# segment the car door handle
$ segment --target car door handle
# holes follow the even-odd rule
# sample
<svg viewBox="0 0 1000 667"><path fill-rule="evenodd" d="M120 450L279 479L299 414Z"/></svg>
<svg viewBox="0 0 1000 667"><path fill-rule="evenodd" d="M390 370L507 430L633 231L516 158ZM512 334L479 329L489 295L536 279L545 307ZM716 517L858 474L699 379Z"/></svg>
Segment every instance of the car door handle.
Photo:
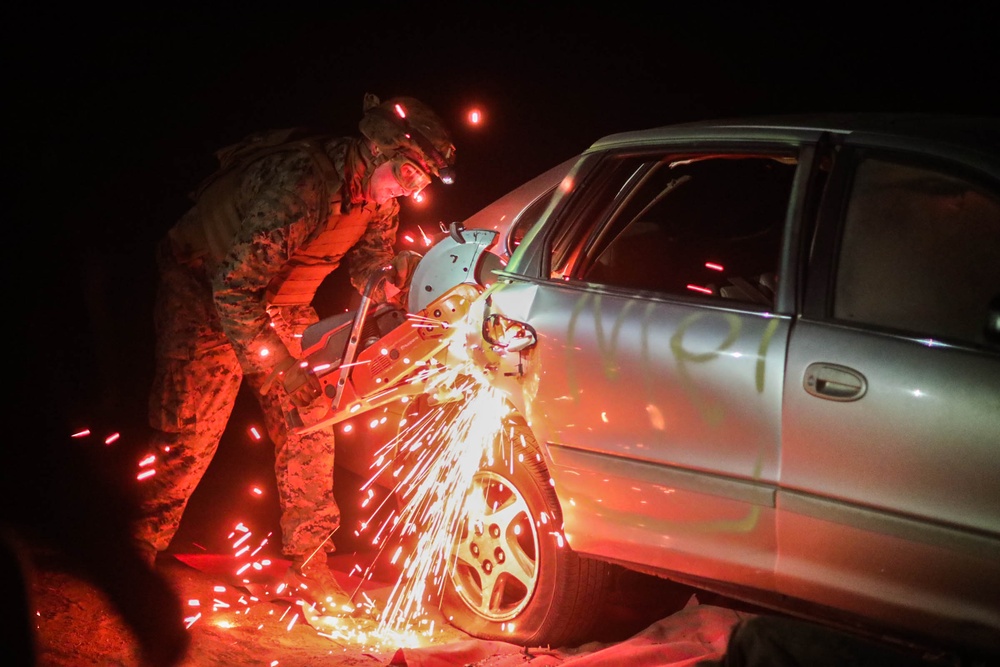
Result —
<svg viewBox="0 0 1000 667"><path fill-rule="evenodd" d="M810 394L825 399L839 401L851 401L860 399L867 392L867 381L863 374L853 369L835 364L823 362L811 363L806 369L803 382L804 389Z"/></svg>

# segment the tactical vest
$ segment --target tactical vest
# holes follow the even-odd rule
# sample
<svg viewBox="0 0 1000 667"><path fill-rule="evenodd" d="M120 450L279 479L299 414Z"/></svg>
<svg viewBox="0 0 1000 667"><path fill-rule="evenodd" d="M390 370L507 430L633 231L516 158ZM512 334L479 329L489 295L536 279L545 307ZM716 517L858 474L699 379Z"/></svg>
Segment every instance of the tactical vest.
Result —
<svg viewBox="0 0 1000 667"><path fill-rule="evenodd" d="M247 167L258 160L273 154L295 150L305 151L312 159L322 177L319 207L320 215L328 215L331 202L331 185L339 183L341 179L323 145L323 139L309 138L286 141L297 129L277 131L242 142L217 152L222 167L199 186L193 196L197 202L196 213L185 216L169 232L175 260L190 265L203 263L211 270L218 266L229 251L242 222L235 206L235 196ZM269 283L266 293L267 304L277 306L308 305L327 275L337 267L339 260L365 233L372 211L358 206L339 216L334 226L329 229L321 222L314 236L298 250L278 275Z"/></svg>
<svg viewBox="0 0 1000 667"><path fill-rule="evenodd" d="M371 218L372 211L370 207L356 206L338 216L334 225L322 225L316 234L307 243L303 244L268 284L265 295L266 302L271 306L309 305L326 276L336 269L344 255L359 241L366 231Z"/></svg>

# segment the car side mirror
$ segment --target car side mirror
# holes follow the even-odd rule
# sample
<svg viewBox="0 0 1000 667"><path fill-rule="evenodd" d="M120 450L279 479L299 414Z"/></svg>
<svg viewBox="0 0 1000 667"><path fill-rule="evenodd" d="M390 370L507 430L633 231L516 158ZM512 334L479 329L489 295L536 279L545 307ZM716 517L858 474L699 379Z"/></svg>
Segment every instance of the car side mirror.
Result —
<svg viewBox="0 0 1000 667"><path fill-rule="evenodd" d="M483 320L482 335L485 341L491 345L497 352L518 352L531 347L537 343L536 333L530 325L496 314L490 314Z"/></svg>

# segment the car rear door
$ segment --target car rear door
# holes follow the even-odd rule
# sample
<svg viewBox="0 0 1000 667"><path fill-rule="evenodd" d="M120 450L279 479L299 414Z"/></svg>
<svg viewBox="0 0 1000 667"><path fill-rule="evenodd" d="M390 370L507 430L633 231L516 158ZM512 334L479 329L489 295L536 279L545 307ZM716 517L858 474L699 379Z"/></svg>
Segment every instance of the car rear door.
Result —
<svg viewBox="0 0 1000 667"><path fill-rule="evenodd" d="M1000 624L1000 354L987 333L990 303L1000 294L1000 171L986 159L930 145L922 148L857 136L839 146L813 247L803 314L791 330L784 388L780 487L777 495L779 588L786 593L842 607L891 624L950 638L971 637L994 643Z"/></svg>

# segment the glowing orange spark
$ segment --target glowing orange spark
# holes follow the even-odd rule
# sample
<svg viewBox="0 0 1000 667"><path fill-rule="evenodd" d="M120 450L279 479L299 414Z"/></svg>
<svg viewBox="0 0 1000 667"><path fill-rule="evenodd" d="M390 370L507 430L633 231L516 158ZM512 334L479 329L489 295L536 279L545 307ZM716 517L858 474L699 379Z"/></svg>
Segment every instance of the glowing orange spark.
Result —
<svg viewBox="0 0 1000 667"><path fill-rule="evenodd" d="M433 240L424 232L422 228L418 224L418 232L419 230L424 244L427 248L433 244Z"/></svg>
<svg viewBox="0 0 1000 667"><path fill-rule="evenodd" d="M232 544L233 548L237 548L253 534L247 530L237 541Z"/></svg>

